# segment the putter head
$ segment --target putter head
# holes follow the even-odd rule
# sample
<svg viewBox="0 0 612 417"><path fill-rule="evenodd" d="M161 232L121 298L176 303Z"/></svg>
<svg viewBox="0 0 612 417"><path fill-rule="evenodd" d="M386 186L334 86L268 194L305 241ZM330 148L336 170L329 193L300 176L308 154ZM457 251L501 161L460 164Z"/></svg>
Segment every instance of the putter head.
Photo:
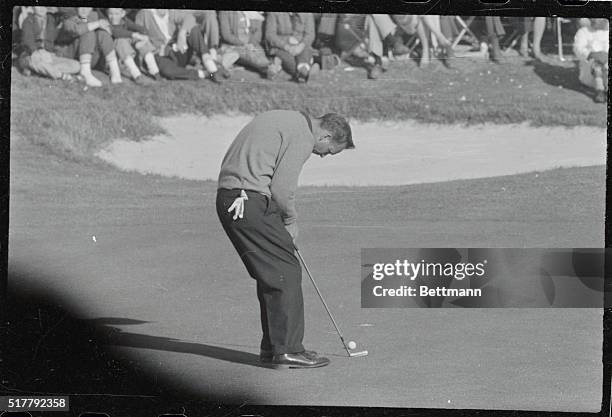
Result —
<svg viewBox="0 0 612 417"><path fill-rule="evenodd" d="M349 352L349 357L360 357L369 355L367 350L362 350L364 351L354 352Z"/></svg>

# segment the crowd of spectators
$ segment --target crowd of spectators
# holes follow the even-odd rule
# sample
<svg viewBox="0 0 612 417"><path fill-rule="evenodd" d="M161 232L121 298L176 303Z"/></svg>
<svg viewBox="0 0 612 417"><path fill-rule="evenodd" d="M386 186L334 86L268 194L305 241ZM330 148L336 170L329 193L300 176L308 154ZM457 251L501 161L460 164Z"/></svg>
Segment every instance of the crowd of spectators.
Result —
<svg viewBox="0 0 612 417"><path fill-rule="evenodd" d="M108 73L111 83L118 84L127 76L140 85L151 84L162 79L175 80L209 80L218 84L231 77L230 69L236 64L259 74L264 78L274 80L282 70L288 73L295 82L306 83L313 72L322 69L330 69L344 61L353 66L363 67L369 79L378 79L385 70L384 57L414 56L423 68L430 64L433 54L447 66L451 66L455 56L453 41L460 29L452 16L416 15L358 14L152 9L138 9L34 6L14 8L14 34L18 67L23 73L68 80L79 77L90 87L100 87L102 83L91 70L98 69ZM581 19L576 21L574 52L579 64L581 82L596 91L596 101L606 100L607 87L608 19ZM487 16L474 19L469 33L476 36L471 42L488 50L488 55L493 62L503 61L499 43L507 31L500 17ZM518 53L528 55L531 35L531 52L536 59L543 59L540 44L545 29L546 17L516 18L513 27L518 36Z"/></svg>

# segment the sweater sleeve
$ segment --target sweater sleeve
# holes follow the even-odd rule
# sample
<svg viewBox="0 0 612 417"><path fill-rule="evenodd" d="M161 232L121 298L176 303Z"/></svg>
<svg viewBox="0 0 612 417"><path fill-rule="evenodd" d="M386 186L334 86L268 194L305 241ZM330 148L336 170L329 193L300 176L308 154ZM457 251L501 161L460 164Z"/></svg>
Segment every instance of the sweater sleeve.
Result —
<svg viewBox="0 0 612 417"><path fill-rule="evenodd" d="M304 32L304 36L302 42L308 47L312 46L315 38L315 34L314 19L312 13L305 13L306 16L304 24L305 25Z"/></svg>
<svg viewBox="0 0 612 417"><path fill-rule="evenodd" d="M188 34L195 25L196 27L196 20L192 13L185 11L177 10L174 15L174 22L179 30L185 30Z"/></svg>
<svg viewBox="0 0 612 417"><path fill-rule="evenodd" d="M113 38L117 39L124 38L131 38L132 34L132 30L131 32L124 24L120 24L118 25L111 25L112 33Z"/></svg>
<svg viewBox="0 0 612 417"><path fill-rule="evenodd" d="M125 18L124 20L127 30L131 32L138 32L138 33L146 35L147 31L145 27L141 25L139 25L129 19Z"/></svg>
<svg viewBox="0 0 612 417"><path fill-rule="evenodd" d="M220 11L218 17L219 15L219 24L222 41L226 43L232 45L242 45L242 43L238 36L232 33L232 29L230 23L230 14L235 12L229 11Z"/></svg>
<svg viewBox="0 0 612 417"><path fill-rule="evenodd" d="M63 30L73 36L80 36L88 32L89 32L88 26L88 22L82 22L78 16L72 16L63 21Z"/></svg>
<svg viewBox="0 0 612 417"><path fill-rule="evenodd" d="M36 36L34 32L35 32L33 19L29 17L23 21L21 32L21 43L24 50L28 55L38 49L37 43L35 39Z"/></svg>
<svg viewBox="0 0 612 417"><path fill-rule="evenodd" d="M312 144L310 139L301 135L297 135L293 138L285 138L290 141L284 153L279 156L279 161L276 167L270 186L272 198L278 205L281 210L283 220L285 225L289 225L295 223L297 219L297 213L295 205L295 194L297 189L299 176L304 164L312 152Z"/></svg>

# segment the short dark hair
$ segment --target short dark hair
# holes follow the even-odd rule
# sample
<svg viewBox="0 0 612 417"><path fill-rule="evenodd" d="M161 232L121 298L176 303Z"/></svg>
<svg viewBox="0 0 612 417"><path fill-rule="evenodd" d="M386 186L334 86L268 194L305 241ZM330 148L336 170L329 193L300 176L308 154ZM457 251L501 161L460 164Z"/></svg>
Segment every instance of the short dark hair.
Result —
<svg viewBox="0 0 612 417"><path fill-rule="evenodd" d="M328 113L319 118L321 121L320 126L332 134L332 142L343 146L343 149L354 149L355 147L352 138L352 134L350 126L347 120L339 114L333 113Z"/></svg>

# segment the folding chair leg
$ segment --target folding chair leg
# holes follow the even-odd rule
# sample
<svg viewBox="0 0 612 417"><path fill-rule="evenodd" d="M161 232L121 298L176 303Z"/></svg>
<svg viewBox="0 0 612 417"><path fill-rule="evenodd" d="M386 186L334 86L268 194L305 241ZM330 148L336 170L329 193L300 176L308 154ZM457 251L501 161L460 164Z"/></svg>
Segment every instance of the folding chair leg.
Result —
<svg viewBox="0 0 612 417"><path fill-rule="evenodd" d="M565 59L563 55L563 51L562 30L562 23L561 18L556 18L557 37L558 53L560 62L561 61L565 61Z"/></svg>

